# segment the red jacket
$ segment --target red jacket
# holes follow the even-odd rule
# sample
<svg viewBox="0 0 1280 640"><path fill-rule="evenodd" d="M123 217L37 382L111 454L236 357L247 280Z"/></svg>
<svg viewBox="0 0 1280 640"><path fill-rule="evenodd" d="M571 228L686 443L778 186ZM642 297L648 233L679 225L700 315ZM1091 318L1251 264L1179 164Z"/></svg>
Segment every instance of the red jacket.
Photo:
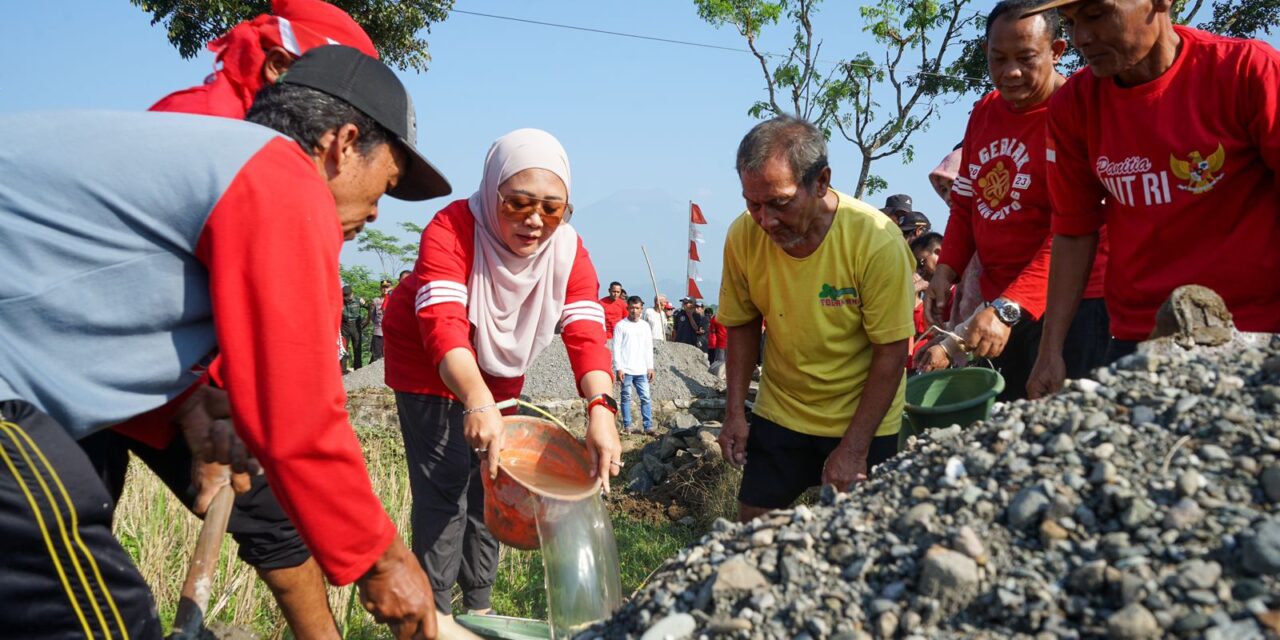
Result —
<svg viewBox="0 0 1280 640"><path fill-rule="evenodd" d="M319 0L272 0L272 12L238 24L221 37L209 43L208 48L216 54L216 61L221 67L208 77L203 84L169 94L151 107L152 111L180 112L243 119L264 82L262 72L267 50L278 47L298 58L311 48L337 43L356 48L377 59L378 54L368 36L352 18L339 8Z"/></svg>
<svg viewBox="0 0 1280 640"><path fill-rule="evenodd" d="M727 328L718 321L718 316L712 316L709 321L708 344L708 349L727 349Z"/></svg>
<svg viewBox="0 0 1280 640"><path fill-rule="evenodd" d="M423 233L419 256L412 275L393 290L383 323L387 385L398 391L457 398L440 377L439 366L447 352L456 348L466 348L474 353L473 332L467 316L468 287L474 258L475 220L465 199L453 202L434 216ZM603 313L595 298L598 288L596 272L580 239L577 256L568 280L561 333L577 382L589 371L599 370L611 374L611 356L604 344ZM525 378L499 378L482 371L485 381L497 401L519 396Z"/></svg>

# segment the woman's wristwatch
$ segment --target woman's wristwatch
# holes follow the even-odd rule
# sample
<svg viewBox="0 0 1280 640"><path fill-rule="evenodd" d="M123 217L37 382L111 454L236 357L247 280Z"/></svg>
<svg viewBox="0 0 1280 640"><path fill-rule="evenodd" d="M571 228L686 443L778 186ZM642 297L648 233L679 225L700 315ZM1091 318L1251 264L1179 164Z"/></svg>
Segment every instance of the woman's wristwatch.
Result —
<svg viewBox="0 0 1280 640"><path fill-rule="evenodd" d="M589 416L592 409L598 405L604 407L615 415L619 412L617 401L612 396L606 393L601 393L591 398L586 405L586 412Z"/></svg>

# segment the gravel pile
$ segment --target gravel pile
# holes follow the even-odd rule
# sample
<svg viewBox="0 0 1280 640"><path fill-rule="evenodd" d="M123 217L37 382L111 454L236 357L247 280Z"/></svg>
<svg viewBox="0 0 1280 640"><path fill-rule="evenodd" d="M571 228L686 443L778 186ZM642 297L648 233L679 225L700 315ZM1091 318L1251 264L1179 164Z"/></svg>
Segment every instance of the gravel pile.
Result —
<svg viewBox="0 0 1280 640"><path fill-rule="evenodd" d="M655 367L655 381L650 385L651 398L654 403L674 400L718 396L717 385L724 384L708 372L708 360L705 352L687 344L664 341L655 343L654 363ZM558 336L533 363L526 374L522 396L532 401L571 399L578 397L575 381L562 340Z"/></svg>
<svg viewBox="0 0 1280 640"><path fill-rule="evenodd" d="M381 359L364 366L357 370L353 370L343 377L344 387L349 392L360 389L371 388L385 388L385 360Z"/></svg>
<svg viewBox="0 0 1280 640"><path fill-rule="evenodd" d="M680 399L717 397L724 383L709 372L706 354L695 347L675 342L660 342L655 344L655 380L651 386L651 397L654 403ZM526 400L537 401L572 399L579 396L563 342L558 336L533 363L527 373L522 395ZM384 360L380 360L344 375L344 386L348 392L362 388L384 387Z"/></svg>
<svg viewBox="0 0 1280 640"><path fill-rule="evenodd" d="M1277 637L1280 624L1280 337L1266 345L1232 352L1137 354L1049 399L1000 405L992 419L963 431L956 427L934 431L913 443L913 450L878 467L871 480L846 495L825 491L819 506L776 512L743 526L717 520L712 532L668 562L633 600L580 637L920 638L952 637L1117 638L1200 637L1216 640Z"/></svg>

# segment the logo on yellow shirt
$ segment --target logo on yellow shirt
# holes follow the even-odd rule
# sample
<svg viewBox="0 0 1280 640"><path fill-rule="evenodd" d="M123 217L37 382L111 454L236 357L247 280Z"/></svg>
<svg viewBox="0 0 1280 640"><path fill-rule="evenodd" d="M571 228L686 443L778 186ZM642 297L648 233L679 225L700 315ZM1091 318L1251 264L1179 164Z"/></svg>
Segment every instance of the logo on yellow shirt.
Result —
<svg viewBox="0 0 1280 640"><path fill-rule="evenodd" d="M1219 173L1225 163L1225 150L1220 141L1216 150L1206 158L1202 157L1199 151L1194 150L1190 152L1186 160L1181 160L1173 154L1170 155L1170 165L1173 174L1188 183L1178 185L1178 189L1188 191L1194 194L1200 194L1211 190L1224 175Z"/></svg>
<svg viewBox="0 0 1280 640"><path fill-rule="evenodd" d="M841 288L837 288L829 284L824 283L821 290L818 295L821 306L838 307L860 304L860 297L856 288L852 287Z"/></svg>

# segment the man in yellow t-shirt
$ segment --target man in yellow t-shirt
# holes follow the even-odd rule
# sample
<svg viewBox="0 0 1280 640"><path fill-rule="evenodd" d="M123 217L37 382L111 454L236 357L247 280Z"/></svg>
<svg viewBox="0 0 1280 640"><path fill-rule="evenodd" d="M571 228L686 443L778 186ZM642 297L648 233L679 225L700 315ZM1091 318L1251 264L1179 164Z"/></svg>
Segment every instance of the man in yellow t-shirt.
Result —
<svg viewBox="0 0 1280 640"><path fill-rule="evenodd" d="M894 455L902 410L908 340L913 334L913 259L896 225L879 211L831 188L824 135L807 121L782 116L756 125L741 142L736 162L748 211L732 223L725 244L719 320L728 328L726 416L719 441L728 461L745 466L739 494L739 520L747 521L770 510L787 507L809 487L827 483L842 491L865 478L870 467ZM745 398L759 350L762 320L767 321L769 331L759 392L749 421L745 411Z"/></svg>

